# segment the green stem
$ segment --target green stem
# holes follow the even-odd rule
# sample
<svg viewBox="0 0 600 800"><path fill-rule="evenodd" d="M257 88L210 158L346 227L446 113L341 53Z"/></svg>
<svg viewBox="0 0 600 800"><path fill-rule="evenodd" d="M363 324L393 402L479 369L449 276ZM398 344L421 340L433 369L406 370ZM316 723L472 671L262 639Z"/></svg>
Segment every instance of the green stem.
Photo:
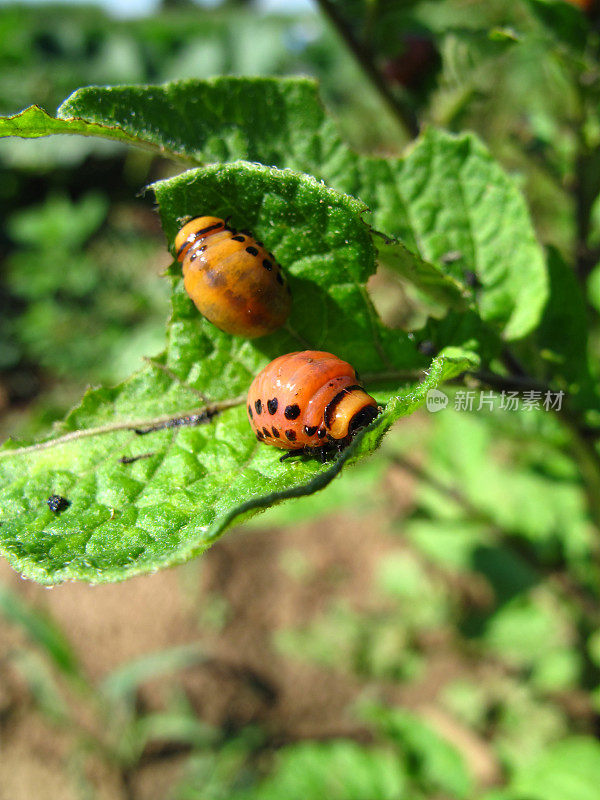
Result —
<svg viewBox="0 0 600 800"><path fill-rule="evenodd" d="M414 112L393 93L384 77L375 64L373 53L358 40L342 15L331 0L316 0L323 11L336 28L361 68L411 139L417 137L420 131L420 127Z"/></svg>

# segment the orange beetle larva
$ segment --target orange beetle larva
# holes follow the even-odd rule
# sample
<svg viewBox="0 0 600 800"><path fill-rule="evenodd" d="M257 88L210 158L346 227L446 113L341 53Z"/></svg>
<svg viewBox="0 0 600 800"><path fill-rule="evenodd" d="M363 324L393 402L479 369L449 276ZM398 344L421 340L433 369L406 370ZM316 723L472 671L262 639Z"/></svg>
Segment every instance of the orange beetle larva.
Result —
<svg viewBox="0 0 600 800"><path fill-rule="evenodd" d="M352 366L331 353L309 350L280 356L267 365L254 379L248 392L247 411L250 423L259 441L287 450L323 451L327 449L341 450L349 444L356 431L373 421L380 412L377 403L360 384Z"/></svg>
<svg viewBox="0 0 600 800"><path fill-rule="evenodd" d="M179 231L175 240L176 257L182 264L185 289L202 315L221 330L232 334L254 338L273 332L284 324L290 312L291 300L289 285L274 257L247 231L237 232L222 219L210 216L199 216L187 222Z"/></svg>

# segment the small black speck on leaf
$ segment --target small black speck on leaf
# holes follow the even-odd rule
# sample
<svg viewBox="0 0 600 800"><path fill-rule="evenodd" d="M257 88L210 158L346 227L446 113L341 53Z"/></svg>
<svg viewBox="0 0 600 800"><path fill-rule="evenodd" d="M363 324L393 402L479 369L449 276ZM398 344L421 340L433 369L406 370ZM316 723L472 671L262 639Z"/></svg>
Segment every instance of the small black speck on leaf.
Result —
<svg viewBox="0 0 600 800"><path fill-rule="evenodd" d="M58 514L63 511L71 505L71 502L64 497L59 495L53 494L47 499L47 503L49 508L53 513Z"/></svg>

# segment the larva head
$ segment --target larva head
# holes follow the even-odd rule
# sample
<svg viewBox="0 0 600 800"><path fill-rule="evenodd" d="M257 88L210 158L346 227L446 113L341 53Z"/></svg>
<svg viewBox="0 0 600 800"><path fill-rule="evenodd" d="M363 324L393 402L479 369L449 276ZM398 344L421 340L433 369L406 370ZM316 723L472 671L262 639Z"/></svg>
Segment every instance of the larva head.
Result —
<svg viewBox="0 0 600 800"><path fill-rule="evenodd" d="M325 410L324 421L329 436L336 441L350 440L357 431L371 422L378 416L378 407L376 401L358 385L349 388L340 393L342 395L339 400L334 399Z"/></svg>
<svg viewBox="0 0 600 800"><path fill-rule="evenodd" d="M185 223L178 233L175 239L175 248L177 259L182 262L190 246L199 239L205 238L223 230L225 227L225 222L223 219L211 216L200 216L192 219Z"/></svg>

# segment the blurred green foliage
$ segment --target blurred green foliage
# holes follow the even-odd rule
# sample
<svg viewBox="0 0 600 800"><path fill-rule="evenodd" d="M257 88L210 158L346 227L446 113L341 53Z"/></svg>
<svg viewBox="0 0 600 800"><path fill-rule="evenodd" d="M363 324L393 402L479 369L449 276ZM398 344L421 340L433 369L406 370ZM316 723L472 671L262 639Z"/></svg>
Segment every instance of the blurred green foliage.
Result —
<svg viewBox="0 0 600 800"><path fill-rule="evenodd" d="M157 236L148 237L135 230L134 212L126 207L112 209L109 221L107 197L89 192L75 203L60 195L49 195L45 203L11 215L7 221L8 235L19 249L6 261L8 290L23 306L23 311L13 321L14 340L21 344L21 352L9 351L3 367L11 366L20 358L37 364L59 379L99 382L121 380L138 367L142 355L151 356L163 347L161 316L166 317L165 282L160 280L160 259L157 255Z"/></svg>

